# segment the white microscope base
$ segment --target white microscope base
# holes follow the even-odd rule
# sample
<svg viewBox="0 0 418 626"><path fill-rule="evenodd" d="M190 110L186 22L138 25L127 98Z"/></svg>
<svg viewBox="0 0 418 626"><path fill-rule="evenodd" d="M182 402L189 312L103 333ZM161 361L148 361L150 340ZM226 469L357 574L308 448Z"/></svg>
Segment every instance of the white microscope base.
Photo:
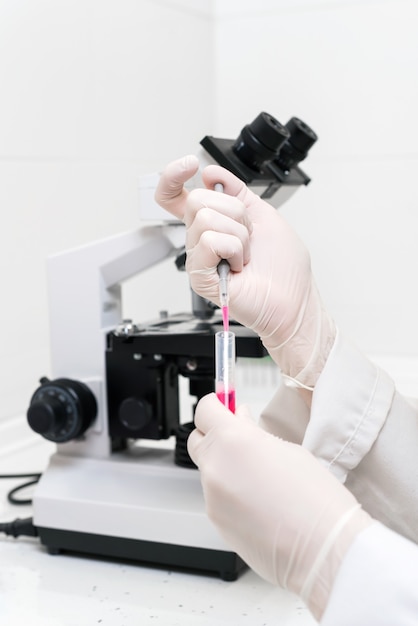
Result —
<svg viewBox="0 0 418 626"><path fill-rule="evenodd" d="M117 453L106 459L96 459L54 454L36 489L33 500L34 508L34 522L42 542L51 553L63 550L134 560L140 562L217 573L225 580L234 580L245 566L241 559L228 548L206 515L198 471L174 465L172 450L136 447L127 452Z"/></svg>

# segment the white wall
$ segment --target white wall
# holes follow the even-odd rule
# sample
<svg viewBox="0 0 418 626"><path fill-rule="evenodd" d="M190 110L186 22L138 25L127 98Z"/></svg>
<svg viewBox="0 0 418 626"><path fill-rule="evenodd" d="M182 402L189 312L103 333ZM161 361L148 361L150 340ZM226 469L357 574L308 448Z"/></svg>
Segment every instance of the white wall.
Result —
<svg viewBox="0 0 418 626"><path fill-rule="evenodd" d="M319 139L303 167L312 178L310 186L300 192L282 209L311 249L314 269L323 297L342 329L370 354L418 357L418 299L416 294L418 211L418 4L411 0L215 0L218 18L216 45L216 77L217 91L216 128L220 136L236 137L243 122L248 122L264 109L284 123L293 115L301 117L318 133Z"/></svg>
<svg viewBox="0 0 418 626"><path fill-rule="evenodd" d="M49 375L48 329L45 260L48 255L99 238L137 227L139 223L137 189L139 175L160 169L169 160L195 150L200 139L211 130L213 106L213 25L210 0L0 0L0 216L1 343L0 352L0 418L25 410L41 375ZM171 259L169 264L150 271L136 286L136 294L127 286L127 307L140 311L144 320L154 316L160 309L183 310L183 302L189 303L189 290L185 275L176 272ZM143 292L151 277L158 282L165 278L163 293L149 301ZM172 280L167 280L167 272L172 272Z"/></svg>
<svg viewBox="0 0 418 626"><path fill-rule="evenodd" d="M418 258L416 235L418 223L416 177L417 162L418 48L418 7L413 0L105 0L0 0L0 277L1 283L0 418L23 411L40 375L49 374L45 263L48 254L138 226L137 184L140 175L156 170L173 158L192 151L205 133L234 138L242 127L264 109L284 121L297 114L315 129L320 138L303 167L313 180L282 209L308 244L323 297L340 325L363 349L384 359L404 358L415 364L418 346L415 276ZM171 260L125 286L126 314L148 319L164 307L174 312L189 305L189 290L183 275L174 272ZM152 281L164 287L148 301L146 293Z"/></svg>

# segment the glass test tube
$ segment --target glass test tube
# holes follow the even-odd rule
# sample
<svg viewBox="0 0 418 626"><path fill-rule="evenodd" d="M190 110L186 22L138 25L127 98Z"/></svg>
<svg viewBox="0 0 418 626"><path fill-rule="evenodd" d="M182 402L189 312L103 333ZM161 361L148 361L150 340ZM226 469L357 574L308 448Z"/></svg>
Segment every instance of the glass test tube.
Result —
<svg viewBox="0 0 418 626"><path fill-rule="evenodd" d="M231 412L235 413L235 334L230 331L221 331L216 333L215 338L215 390L218 398Z"/></svg>

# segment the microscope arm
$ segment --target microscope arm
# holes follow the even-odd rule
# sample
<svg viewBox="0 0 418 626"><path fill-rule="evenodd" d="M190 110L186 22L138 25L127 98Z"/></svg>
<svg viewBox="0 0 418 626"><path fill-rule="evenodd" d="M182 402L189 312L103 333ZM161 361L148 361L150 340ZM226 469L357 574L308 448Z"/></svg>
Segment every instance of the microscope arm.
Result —
<svg viewBox="0 0 418 626"><path fill-rule="evenodd" d="M179 252L184 244L184 227L179 223L144 227L132 232L124 233L91 243L50 257L47 262L50 328L51 372L53 378L73 378L88 385L96 397L98 412L92 430L100 441L94 442L92 436L85 442L59 444L62 452L74 453L75 448L81 454L87 452L83 448L88 445L92 456L108 455L107 411L105 372L106 333L120 324L122 318L121 283L127 279Z"/></svg>
<svg viewBox="0 0 418 626"><path fill-rule="evenodd" d="M124 233L91 243L50 257L47 263L51 345L51 365L54 376L68 375L71 371L82 376L97 374L98 356L95 352L100 342L100 358L103 350L101 335L121 322L121 283L131 277L175 254L181 249L184 243L184 232L181 224L145 227L132 232Z"/></svg>

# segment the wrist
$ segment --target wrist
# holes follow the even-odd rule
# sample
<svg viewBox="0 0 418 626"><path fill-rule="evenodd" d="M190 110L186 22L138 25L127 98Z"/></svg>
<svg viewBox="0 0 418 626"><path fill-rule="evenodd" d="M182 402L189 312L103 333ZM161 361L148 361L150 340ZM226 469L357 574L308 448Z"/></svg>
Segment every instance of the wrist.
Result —
<svg viewBox="0 0 418 626"><path fill-rule="evenodd" d="M273 359L281 369L282 374L294 381L295 387L307 388L312 391L324 367L335 341L337 329L333 320L325 309L314 282L312 282L309 296L299 324L297 324L290 338L278 344L273 335L265 338L261 337L264 345Z"/></svg>
<svg viewBox="0 0 418 626"><path fill-rule="evenodd" d="M327 544L320 552L315 563L307 577L300 595L316 619L320 620L328 603L337 574L346 554L357 536L372 524L373 520L370 515L357 506L354 510L348 511L330 533L330 539Z"/></svg>

